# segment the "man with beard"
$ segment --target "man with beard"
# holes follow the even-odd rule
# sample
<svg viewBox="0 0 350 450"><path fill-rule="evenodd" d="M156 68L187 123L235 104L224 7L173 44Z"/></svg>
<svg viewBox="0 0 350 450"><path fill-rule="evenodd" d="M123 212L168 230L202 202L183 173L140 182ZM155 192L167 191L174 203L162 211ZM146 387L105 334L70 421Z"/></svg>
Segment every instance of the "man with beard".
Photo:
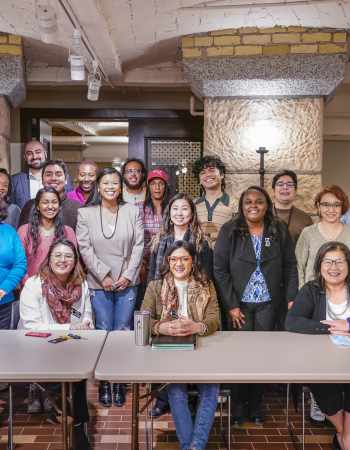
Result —
<svg viewBox="0 0 350 450"><path fill-rule="evenodd" d="M44 187L52 187L57 191L61 199L61 205L63 224L70 227L75 231L77 220L77 211L81 205L79 202L69 199L66 194L65 189L67 182L67 176L68 174L66 166L64 162L60 160L49 160L44 163L42 170L42 183ZM30 199L24 206L21 212L19 222L19 226L28 223L32 214L35 203L35 199Z"/></svg>
<svg viewBox="0 0 350 450"><path fill-rule="evenodd" d="M26 143L24 150L24 157L28 170L24 172L19 172L11 177L12 186L11 203L17 204L21 209L30 199L34 199L39 189L43 188L42 179L42 169L47 157L45 149L42 143L36 140L34 140ZM66 190L68 191L72 190L72 185L68 176L67 181Z"/></svg>
<svg viewBox="0 0 350 450"><path fill-rule="evenodd" d="M78 167L78 186L72 191L67 194L67 198L79 202L82 206L86 203L91 194L94 189L98 170L97 164L93 161L87 160L82 160Z"/></svg>
<svg viewBox="0 0 350 450"><path fill-rule="evenodd" d="M125 162L122 168L122 172L121 172L124 184L123 191L123 200L128 203L131 203L137 206L140 206L140 203L144 203L145 199L146 190L144 186L147 176L147 170L142 160L135 158L128 158Z"/></svg>

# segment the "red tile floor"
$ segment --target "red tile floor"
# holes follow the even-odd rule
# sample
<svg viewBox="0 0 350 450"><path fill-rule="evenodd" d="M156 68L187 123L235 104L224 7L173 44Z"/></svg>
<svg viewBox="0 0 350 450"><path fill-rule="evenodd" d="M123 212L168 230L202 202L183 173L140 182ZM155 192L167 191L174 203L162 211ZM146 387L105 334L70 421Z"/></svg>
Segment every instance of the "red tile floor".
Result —
<svg viewBox="0 0 350 450"><path fill-rule="evenodd" d="M265 416L266 420L263 426L257 426L247 422L241 428L231 428L231 450L291 450L295 447L286 427L285 412L285 395L269 390L265 395ZM97 386L89 383L88 392L89 403L91 410L91 419L89 427L93 450L130 450L131 395L129 391L126 405L122 408L111 407L106 409L99 406L97 399ZM61 450L61 429L59 424L55 425L47 424L47 417L43 415L26 415L25 390L24 386L16 386L15 391L15 408L14 429L16 450ZM156 450L174 450L179 448L177 442L173 424L170 415L165 415L155 421L154 445ZM307 422L306 427L306 450L331 450L332 428L322 426L316 427ZM211 433L208 449L215 450L222 450L226 449L220 433L220 423L218 415ZM6 418L6 410L0 416L0 450L5 450L7 437ZM291 419L296 431L297 439L301 437L301 415L291 410ZM145 418L143 414L140 420L140 450L146 449ZM3 391L0 395L0 406L6 399L7 393Z"/></svg>

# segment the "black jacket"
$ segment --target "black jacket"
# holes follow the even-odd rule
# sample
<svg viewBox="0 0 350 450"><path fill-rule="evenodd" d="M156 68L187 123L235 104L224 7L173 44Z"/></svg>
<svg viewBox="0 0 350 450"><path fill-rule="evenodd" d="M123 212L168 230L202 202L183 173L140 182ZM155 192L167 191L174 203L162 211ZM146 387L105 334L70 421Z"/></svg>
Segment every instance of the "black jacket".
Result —
<svg viewBox="0 0 350 450"><path fill-rule="evenodd" d="M223 302L227 311L240 306L242 296L252 274L256 268L256 257L251 238L248 233L243 235L238 226L237 220L233 219L222 226L214 250L214 275L217 287L220 293L219 297ZM298 288L298 276L293 244L286 225L280 221L276 221L276 225L264 229L262 241L262 247L260 267L263 274L275 309L280 309L282 305L295 299Z"/></svg>
<svg viewBox="0 0 350 450"><path fill-rule="evenodd" d="M285 328L287 331L311 334L328 334L329 326L319 322L322 320L326 320L326 296L324 291L316 281L309 281L301 288L291 309L287 315L285 323Z"/></svg>

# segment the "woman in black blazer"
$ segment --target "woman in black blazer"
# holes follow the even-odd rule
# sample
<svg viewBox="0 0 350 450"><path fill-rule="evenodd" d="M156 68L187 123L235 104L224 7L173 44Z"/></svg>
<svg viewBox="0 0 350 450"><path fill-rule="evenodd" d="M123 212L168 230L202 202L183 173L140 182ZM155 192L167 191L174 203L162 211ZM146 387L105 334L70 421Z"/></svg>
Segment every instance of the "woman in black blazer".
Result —
<svg viewBox="0 0 350 450"><path fill-rule="evenodd" d="M312 334L337 334L350 336L349 332L350 302L349 270L350 266L350 249L341 242L331 241L322 245L317 254L314 267L314 280L308 282L301 288L291 309L287 314L286 323L287 331ZM311 384L310 389L321 410L336 429L333 441L333 448L350 450L350 384Z"/></svg>
<svg viewBox="0 0 350 450"><path fill-rule="evenodd" d="M272 202L267 192L258 186L252 186L242 193L239 202L239 211L237 217L223 225L219 234L214 251L214 274L220 298L227 313L227 320L233 329L244 331L269 331L275 329L276 323L281 320L281 316L287 309L287 305L292 303L297 292L298 282L297 270L293 244L286 225L274 216ZM263 385L240 385L233 394L235 409L233 415L235 421L240 422L243 418L246 406L248 406L250 419L257 423L262 421L261 405L263 390Z"/></svg>

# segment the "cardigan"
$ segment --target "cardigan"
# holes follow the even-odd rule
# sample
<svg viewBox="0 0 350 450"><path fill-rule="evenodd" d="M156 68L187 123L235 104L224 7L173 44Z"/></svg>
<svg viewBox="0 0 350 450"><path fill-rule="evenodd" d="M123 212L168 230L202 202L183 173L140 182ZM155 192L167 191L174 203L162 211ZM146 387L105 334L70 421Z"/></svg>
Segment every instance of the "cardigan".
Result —
<svg viewBox="0 0 350 450"><path fill-rule="evenodd" d="M295 251L297 261L299 280L299 289L307 282L314 278L314 271L313 271L316 255L319 249L324 243L329 242L320 232L318 228L318 224L313 224L302 231L297 243ZM350 248L350 225L344 225L342 232L338 236L335 240L343 243Z"/></svg>
<svg viewBox="0 0 350 450"><path fill-rule="evenodd" d="M14 300L14 296L13 291L20 282L26 272L27 266L26 258L24 249L15 229L10 225L0 222L0 289L6 292L5 296L0 299L0 305L8 303Z"/></svg>
<svg viewBox="0 0 350 450"><path fill-rule="evenodd" d="M109 240L104 236L101 228L100 205L80 208L78 211L78 220L76 232L80 253L88 271L87 278L90 289L103 289L102 282L108 274L116 281L122 276L130 280L130 286L139 284L139 273L143 254L144 240L144 232L138 207L127 203L119 204L116 229L114 234Z"/></svg>
<svg viewBox="0 0 350 450"><path fill-rule="evenodd" d="M48 304L42 293L42 285L40 276L35 276L28 278L21 293L20 300L20 320L18 328L33 330L69 330L71 324L75 324L90 321L90 328L94 328L93 323L89 290L86 280L82 285L82 295L79 301L75 302L72 306L72 310L70 323L61 324L57 323L52 314Z"/></svg>

